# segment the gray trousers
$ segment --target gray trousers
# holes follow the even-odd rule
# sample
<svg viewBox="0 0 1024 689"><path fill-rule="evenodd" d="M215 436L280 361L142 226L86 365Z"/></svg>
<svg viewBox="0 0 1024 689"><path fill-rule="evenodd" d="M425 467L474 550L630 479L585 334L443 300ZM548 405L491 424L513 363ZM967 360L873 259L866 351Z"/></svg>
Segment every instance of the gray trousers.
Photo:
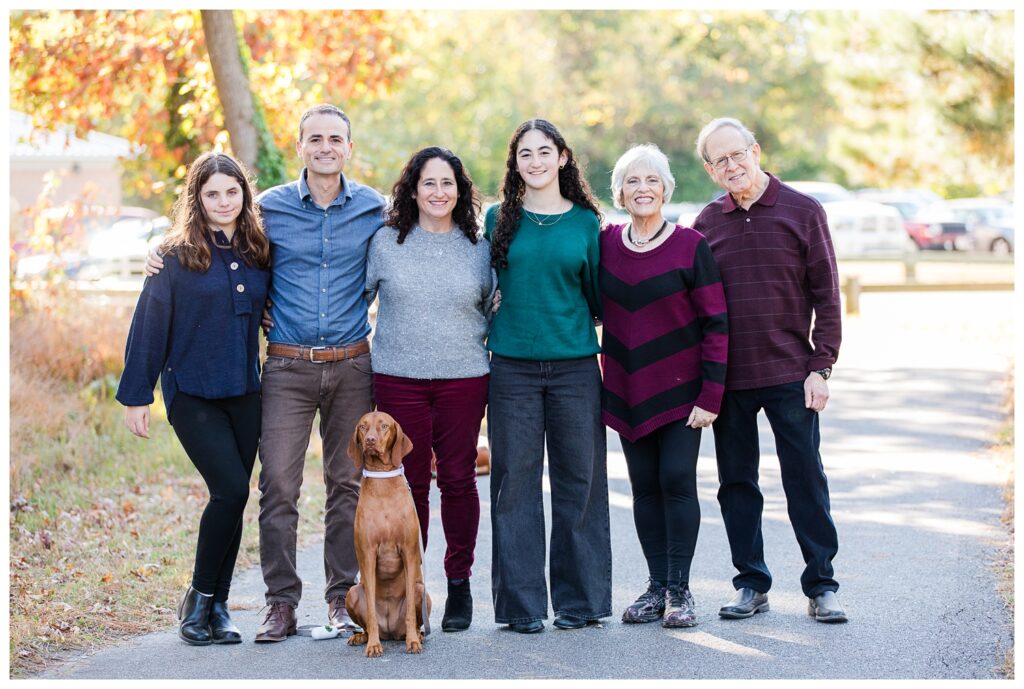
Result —
<svg viewBox="0 0 1024 689"><path fill-rule="evenodd" d="M353 525L361 478L359 472L347 455L347 444L360 417L373 409L370 354L366 354L347 360L323 363L269 356L264 365L262 381L262 430L260 442L260 556L267 603L282 602L297 606L302 592L302 581L296 570L296 534L298 519L298 505L304 462L314 417L319 409L326 497L324 552L326 583L325 600L344 595L356 581L358 566L354 544Z"/></svg>

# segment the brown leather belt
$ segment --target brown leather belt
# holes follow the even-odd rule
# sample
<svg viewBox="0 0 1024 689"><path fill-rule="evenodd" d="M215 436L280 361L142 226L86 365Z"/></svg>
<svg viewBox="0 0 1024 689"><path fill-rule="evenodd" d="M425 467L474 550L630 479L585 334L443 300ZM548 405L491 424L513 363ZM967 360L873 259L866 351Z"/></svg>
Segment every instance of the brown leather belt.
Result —
<svg viewBox="0 0 1024 689"><path fill-rule="evenodd" d="M314 347L276 343L269 343L267 347L267 355L272 356L306 360L316 363L322 363L340 361L369 353L370 349L368 340L363 341L347 346L330 346Z"/></svg>

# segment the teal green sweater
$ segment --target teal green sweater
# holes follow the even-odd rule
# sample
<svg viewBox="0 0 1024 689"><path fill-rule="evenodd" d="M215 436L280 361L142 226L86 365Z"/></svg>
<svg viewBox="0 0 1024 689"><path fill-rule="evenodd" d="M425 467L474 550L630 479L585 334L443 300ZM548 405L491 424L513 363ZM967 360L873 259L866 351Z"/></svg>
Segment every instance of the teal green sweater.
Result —
<svg viewBox="0 0 1024 689"><path fill-rule="evenodd" d="M599 267L599 222L597 216L588 209L575 205L554 224L542 227L521 214L520 223L509 248L507 267L497 271L501 300L500 308L493 318L487 344L490 351L501 356L539 361L562 360L593 355L600 351L593 320L600 316ZM497 220L498 205L494 205L486 212L486 237L490 239ZM546 224L558 216L536 216Z"/></svg>

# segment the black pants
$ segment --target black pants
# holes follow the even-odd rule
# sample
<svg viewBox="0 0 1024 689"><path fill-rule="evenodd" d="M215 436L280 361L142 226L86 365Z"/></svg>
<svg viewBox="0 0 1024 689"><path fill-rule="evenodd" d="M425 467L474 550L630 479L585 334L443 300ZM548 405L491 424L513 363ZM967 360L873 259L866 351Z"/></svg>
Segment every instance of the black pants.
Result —
<svg viewBox="0 0 1024 689"><path fill-rule="evenodd" d="M762 526L763 497L758 485L759 451L757 415L763 408L773 432L790 521L806 565L800 579L805 596L814 597L826 591L836 591L840 585L835 581L832 561L838 550L838 536L830 511L829 490L819 451L820 436L818 414L805 407L803 382L795 382L757 389L726 391L719 416L713 425L720 483L718 497L737 575L733 579L734 587L766 592L771 588L772 578L764 557Z"/></svg>
<svg viewBox="0 0 1024 689"><path fill-rule="evenodd" d="M234 567L241 539L243 513L249 494L249 483L259 442L261 411L259 393L220 399L205 399L178 392L174 398L170 416L171 423L185 451L206 482L211 497L201 517L192 585L197 591L213 595L215 601L227 601Z"/></svg>
<svg viewBox="0 0 1024 689"><path fill-rule="evenodd" d="M665 584L687 586L700 524L700 508L697 493L696 472L701 430L687 427L683 419L661 427L632 443L620 436L627 464L632 489L634 522L652 580Z"/></svg>

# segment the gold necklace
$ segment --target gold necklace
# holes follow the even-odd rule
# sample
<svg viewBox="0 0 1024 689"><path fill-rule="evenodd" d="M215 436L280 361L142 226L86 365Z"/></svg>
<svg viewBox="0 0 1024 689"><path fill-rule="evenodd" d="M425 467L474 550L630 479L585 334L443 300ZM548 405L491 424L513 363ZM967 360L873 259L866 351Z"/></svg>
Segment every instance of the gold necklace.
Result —
<svg viewBox="0 0 1024 689"><path fill-rule="evenodd" d="M546 222L541 222L539 215L532 212L523 207L521 209L524 215L533 223L541 227L547 227L555 225L572 207L570 204L570 208L555 216L553 220Z"/></svg>

